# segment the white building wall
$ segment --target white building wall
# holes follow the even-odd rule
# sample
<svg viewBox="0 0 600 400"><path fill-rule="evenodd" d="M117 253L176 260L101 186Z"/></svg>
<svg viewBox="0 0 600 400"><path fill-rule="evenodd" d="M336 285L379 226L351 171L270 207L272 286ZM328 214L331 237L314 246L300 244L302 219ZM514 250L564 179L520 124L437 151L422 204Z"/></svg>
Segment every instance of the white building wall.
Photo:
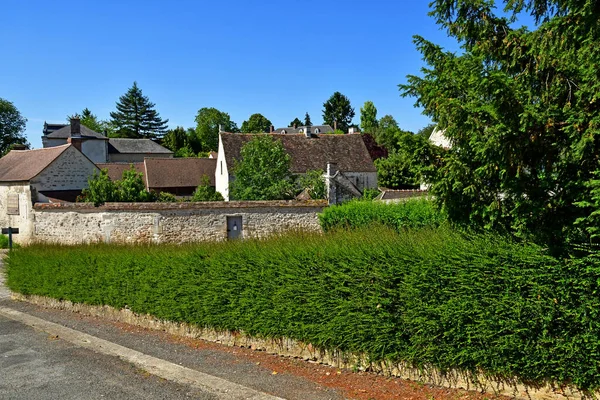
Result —
<svg viewBox="0 0 600 400"><path fill-rule="evenodd" d="M86 155L92 162L97 163L104 163L108 162L108 140L99 140L89 139L87 140L83 140L82 145L82 153Z"/></svg>
<svg viewBox="0 0 600 400"><path fill-rule="evenodd" d="M220 193L226 201L229 201L229 187L230 177L227 164L225 157L225 153L221 139L219 138L219 145L217 159L217 163L215 173L215 190Z"/></svg>
<svg viewBox="0 0 600 400"><path fill-rule="evenodd" d="M11 227L19 229L19 234L13 235L13 240L17 243L27 243L33 235L34 226L33 224L32 193L28 182L2 182L0 185L0 228L6 228ZM19 208L19 215L8 215L8 201L9 195L18 196Z"/></svg>
<svg viewBox="0 0 600 400"><path fill-rule="evenodd" d="M344 176L354 184L361 192L365 189L377 189L378 185L377 176L377 172L343 172Z"/></svg>

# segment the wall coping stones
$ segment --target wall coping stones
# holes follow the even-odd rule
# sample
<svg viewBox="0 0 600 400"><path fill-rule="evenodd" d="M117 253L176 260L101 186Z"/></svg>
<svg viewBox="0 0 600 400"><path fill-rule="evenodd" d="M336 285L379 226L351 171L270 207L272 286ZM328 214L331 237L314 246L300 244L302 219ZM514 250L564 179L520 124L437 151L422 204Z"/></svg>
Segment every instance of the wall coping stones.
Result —
<svg viewBox="0 0 600 400"><path fill-rule="evenodd" d="M125 211L138 211L142 212L146 211L189 210L224 209L240 210L252 208L311 208L322 209L327 207L327 200L307 200L303 201L293 200L279 200L277 201L229 201L207 202L191 202L161 203L157 202L139 203L106 203L102 206L96 207L91 203L37 203L33 206L36 211L79 212Z"/></svg>

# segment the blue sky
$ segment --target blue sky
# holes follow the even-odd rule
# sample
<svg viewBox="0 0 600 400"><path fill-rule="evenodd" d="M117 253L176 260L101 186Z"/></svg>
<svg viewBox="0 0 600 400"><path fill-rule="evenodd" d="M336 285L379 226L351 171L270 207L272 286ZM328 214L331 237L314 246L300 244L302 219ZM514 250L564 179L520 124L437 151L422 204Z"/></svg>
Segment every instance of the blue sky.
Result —
<svg viewBox="0 0 600 400"><path fill-rule="evenodd" d="M412 41L412 35L419 34L451 50L458 50L457 45L427 16L429 0L413 1L382 0L362 1L250 1L104 1L93 2L4 0L0 20L0 48L3 60L0 64L0 96L12 102L28 120L26 134L33 147L40 147L43 121L63 123L67 115L89 108L102 119L108 119L119 97L136 81L145 94L154 102L161 117L169 119L169 126L193 127L196 112L203 107L214 107L229 113L238 126L253 113L262 113L278 127L285 126L296 117L303 118L308 111L314 124L322 122L322 105L336 90L349 97L356 112L355 122L359 123L360 108L366 100L374 101L379 115L392 114L403 128L415 131L428 124L429 120L413 107L414 99L400 97L397 85L406 81L406 74L418 74L423 62Z"/></svg>

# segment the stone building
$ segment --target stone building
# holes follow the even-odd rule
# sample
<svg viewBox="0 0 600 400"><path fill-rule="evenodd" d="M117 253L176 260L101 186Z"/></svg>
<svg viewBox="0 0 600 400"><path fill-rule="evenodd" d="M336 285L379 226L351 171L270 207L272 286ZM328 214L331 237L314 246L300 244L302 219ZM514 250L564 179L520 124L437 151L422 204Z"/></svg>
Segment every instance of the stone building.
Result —
<svg viewBox="0 0 600 400"><path fill-rule="evenodd" d="M42 143L44 148L59 146L71 143L93 162L98 163L116 162L129 163L142 162L146 158L173 158L173 152L168 149L149 139L132 139L110 138L101 133L96 132L81 124L79 118L72 118L69 125L51 124L45 123L42 139Z"/></svg>
<svg viewBox="0 0 600 400"><path fill-rule="evenodd" d="M364 189L377 189L377 171L361 136L353 134L345 135L321 134L312 134L310 126L301 134L269 134L282 143L284 148L291 158L291 173L296 174L303 174L311 170L317 170L330 171L324 175L326 179L334 179L338 184L339 190L335 191L334 181L328 183L329 193L337 193L329 202L335 202L334 197L339 199L344 192L344 198L360 196ZM222 194L225 199L229 201L229 184L234 178L232 171L234 160L239 160L242 146L247 143L253 138L255 134L238 134L221 132L219 136L219 145L215 175L216 190Z"/></svg>
<svg viewBox="0 0 600 400"><path fill-rule="evenodd" d="M31 216L33 204L37 202L49 202L72 201L87 187L88 177L98 170L95 164L72 145L68 144L35 150L13 150L0 159L0 226L5 227L11 226L20 229L20 234L27 235L33 228Z"/></svg>

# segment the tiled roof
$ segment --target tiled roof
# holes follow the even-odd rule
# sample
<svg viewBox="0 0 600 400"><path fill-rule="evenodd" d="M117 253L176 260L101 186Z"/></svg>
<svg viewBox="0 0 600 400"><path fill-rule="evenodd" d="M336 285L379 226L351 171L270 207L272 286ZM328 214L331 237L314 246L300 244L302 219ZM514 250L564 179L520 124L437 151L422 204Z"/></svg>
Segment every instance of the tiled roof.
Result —
<svg viewBox="0 0 600 400"><path fill-rule="evenodd" d="M304 173L309 170L321 169L325 171L328 162L335 162L339 171L346 172L377 172L361 136L357 134L349 135L319 134L308 138L303 134L269 134L281 142L291 158L291 173ZM239 159L242 146L253 138L255 134L244 134L220 133L225 153L226 161L230 169L233 165L233 159Z"/></svg>
<svg viewBox="0 0 600 400"><path fill-rule="evenodd" d="M132 164L137 172L144 173L144 181L148 189L187 187L196 187L200 185L202 176L205 175L209 177L210 185L215 186L215 172L217 159L199 158L146 158L143 163L135 163L131 164L121 163L103 163L95 164L101 169L106 169L111 180L121 180L123 171L128 170Z"/></svg>
<svg viewBox="0 0 600 400"><path fill-rule="evenodd" d="M70 144L60 146L31 150L13 150L0 159L0 182L21 181L28 181L38 175L63 153L66 149L70 148Z"/></svg>
<svg viewBox="0 0 600 400"><path fill-rule="evenodd" d="M71 137L71 125L65 125L65 126L46 135L47 138L56 139L67 139ZM99 139L109 139L104 135L94 131L90 129L83 125L80 125L80 135L84 137L91 137Z"/></svg>
<svg viewBox="0 0 600 400"><path fill-rule="evenodd" d="M111 154L119 153L132 154L171 154L173 152L149 139L135 139L113 138L109 138L108 151Z"/></svg>
<svg viewBox="0 0 600 400"><path fill-rule="evenodd" d="M275 129L273 133L282 133L285 129L285 133L288 134L303 133L307 126L297 126L296 128L292 127L280 128ZM310 127L312 133L315 133L317 128L319 131L319 133L331 133L335 131L331 126L327 125L315 125Z"/></svg>
<svg viewBox="0 0 600 400"><path fill-rule="evenodd" d="M216 159L202 158L174 158L170 159L152 158L148 158L144 160L147 173L147 185L149 189L158 188L195 187L201 185L202 176L208 176L211 186L215 186L215 172L217 161Z"/></svg>
<svg viewBox="0 0 600 400"><path fill-rule="evenodd" d="M126 163L97 163L96 166L101 169L106 169L108 173L109 178L114 181L121 179L124 171L129 169L132 164L137 172L145 173L144 163L134 163L130 164Z"/></svg>

